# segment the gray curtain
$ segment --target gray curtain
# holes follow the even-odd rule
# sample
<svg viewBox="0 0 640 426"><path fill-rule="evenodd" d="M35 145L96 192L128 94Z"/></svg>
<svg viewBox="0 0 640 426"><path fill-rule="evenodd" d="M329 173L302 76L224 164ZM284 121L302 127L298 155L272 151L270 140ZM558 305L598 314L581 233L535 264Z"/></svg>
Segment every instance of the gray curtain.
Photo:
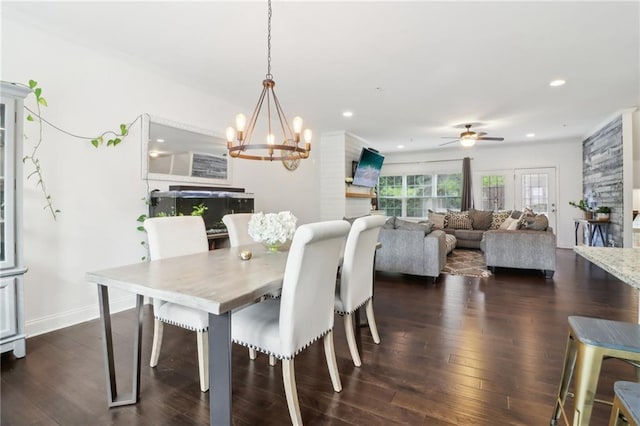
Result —
<svg viewBox="0 0 640 426"><path fill-rule="evenodd" d="M462 177L462 190L461 207L461 211L466 211L474 207L472 188L470 158L468 157L463 158Z"/></svg>

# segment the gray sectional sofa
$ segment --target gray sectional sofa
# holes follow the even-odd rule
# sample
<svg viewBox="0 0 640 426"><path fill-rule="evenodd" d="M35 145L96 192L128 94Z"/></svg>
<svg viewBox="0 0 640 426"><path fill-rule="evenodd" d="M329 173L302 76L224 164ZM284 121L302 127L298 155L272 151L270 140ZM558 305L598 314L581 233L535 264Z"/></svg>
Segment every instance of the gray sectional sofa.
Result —
<svg viewBox="0 0 640 426"><path fill-rule="evenodd" d="M486 265L495 273L495 267L501 267L527 269L537 269L543 271L546 278L552 278L556 268L556 236L550 226L545 231L531 230L490 230L485 232L481 244L481 248L485 255Z"/></svg>
<svg viewBox="0 0 640 426"><path fill-rule="evenodd" d="M431 277L435 280L444 268L447 255L454 247L480 249L484 252L487 266L495 271L495 267L500 267L542 270L547 278L553 277L556 263L555 253L556 247L556 237L543 215L531 215L526 221L520 212L515 212L511 218L512 211L498 212L471 210L467 212L450 212L439 218L434 214L426 221L416 223L390 217L380 232L379 240L382 244L376 255L375 269L379 271L396 272ZM507 223L510 229L502 229ZM518 229L524 225L528 229ZM544 219L541 224L539 219Z"/></svg>
<svg viewBox="0 0 640 426"><path fill-rule="evenodd" d="M431 277L435 280L444 268L446 262L447 248L445 232L441 230L432 230L431 225L409 224L397 227L387 225L380 230L379 239L382 247L376 252L375 267L376 271L396 272Z"/></svg>

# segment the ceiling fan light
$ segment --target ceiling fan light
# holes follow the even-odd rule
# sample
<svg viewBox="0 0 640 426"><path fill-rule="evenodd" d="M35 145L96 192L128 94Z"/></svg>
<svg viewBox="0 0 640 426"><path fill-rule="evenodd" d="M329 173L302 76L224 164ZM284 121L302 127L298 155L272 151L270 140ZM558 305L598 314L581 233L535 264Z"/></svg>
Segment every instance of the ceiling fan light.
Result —
<svg viewBox="0 0 640 426"><path fill-rule="evenodd" d="M475 145L476 141L476 139L474 138L468 137L464 137L460 139L460 142L463 147L471 147Z"/></svg>

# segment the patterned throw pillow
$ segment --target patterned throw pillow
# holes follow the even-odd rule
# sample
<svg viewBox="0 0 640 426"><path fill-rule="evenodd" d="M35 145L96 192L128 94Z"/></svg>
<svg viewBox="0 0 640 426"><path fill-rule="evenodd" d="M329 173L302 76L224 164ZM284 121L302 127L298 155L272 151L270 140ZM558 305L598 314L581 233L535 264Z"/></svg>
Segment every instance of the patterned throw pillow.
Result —
<svg viewBox="0 0 640 426"><path fill-rule="evenodd" d="M471 230L472 226L471 219L467 211L459 212L449 211L448 216L448 227L454 229L460 229Z"/></svg>
<svg viewBox="0 0 640 426"><path fill-rule="evenodd" d="M491 226L488 228L492 230L499 229L503 222L511 215L511 210L506 210L508 211L497 211L493 212Z"/></svg>

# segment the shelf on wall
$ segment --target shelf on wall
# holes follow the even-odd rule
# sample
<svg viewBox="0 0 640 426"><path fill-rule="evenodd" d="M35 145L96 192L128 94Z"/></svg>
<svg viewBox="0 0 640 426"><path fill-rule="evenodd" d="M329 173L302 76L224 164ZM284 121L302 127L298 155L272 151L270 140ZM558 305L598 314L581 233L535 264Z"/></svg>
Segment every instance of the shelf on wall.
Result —
<svg viewBox="0 0 640 426"><path fill-rule="evenodd" d="M357 193L346 192L345 195L348 198L367 198L371 199L372 198L376 198L376 196L371 194Z"/></svg>

